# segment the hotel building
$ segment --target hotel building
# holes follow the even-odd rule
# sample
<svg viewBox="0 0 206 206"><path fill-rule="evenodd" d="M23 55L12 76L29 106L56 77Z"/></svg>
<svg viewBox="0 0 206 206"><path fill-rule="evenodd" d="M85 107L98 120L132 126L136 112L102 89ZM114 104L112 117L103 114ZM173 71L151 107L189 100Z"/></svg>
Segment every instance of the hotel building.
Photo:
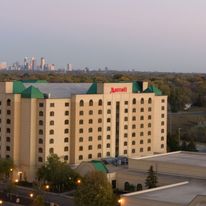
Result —
<svg viewBox="0 0 206 206"><path fill-rule="evenodd" d="M139 157L166 152L167 120L167 96L162 95L161 91L153 86L148 86L148 82L114 83L48 83L44 81L16 81L12 82L0 82L0 154L1 158L12 158L16 166L16 172L30 181L34 180L36 169L46 161L48 155L54 153L70 164L77 165L83 161L95 160L107 157L125 156L132 157Z"/></svg>

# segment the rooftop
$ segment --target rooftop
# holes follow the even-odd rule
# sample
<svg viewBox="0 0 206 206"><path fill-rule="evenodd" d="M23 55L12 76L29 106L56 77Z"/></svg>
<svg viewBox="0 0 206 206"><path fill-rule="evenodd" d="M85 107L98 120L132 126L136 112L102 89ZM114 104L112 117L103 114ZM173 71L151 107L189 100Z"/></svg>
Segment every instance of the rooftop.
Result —
<svg viewBox="0 0 206 206"><path fill-rule="evenodd" d="M206 157L205 153L189 152L185 152L179 151L181 152L173 152L165 154L149 156L150 157L136 158L136 159L142 159L150 161L164 162L167 163L175 164L188 165L202 167L206 167ZM135 158L131 158L134 159L135 159Z"/></svg>

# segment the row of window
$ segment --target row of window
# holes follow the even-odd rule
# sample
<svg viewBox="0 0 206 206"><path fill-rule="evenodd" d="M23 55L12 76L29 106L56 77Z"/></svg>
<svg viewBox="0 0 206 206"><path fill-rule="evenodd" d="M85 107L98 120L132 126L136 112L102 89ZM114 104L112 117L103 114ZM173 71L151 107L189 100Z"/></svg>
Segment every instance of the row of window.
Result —
<svg viewBox="0 0 206 206"><path fill-rule="evenodd" d="M44 107L44 103L40 102L42 103L39 103L39 107ZM69 102L65 102L65 107L69 107ZM55 103L50 103L50 107L55 107Z"/></svg>
<svg viewBox="0 0 206 206"><path fill-rule="evenodd" d="M42 126L44 124L43 120L39 120L39 125ZM54 123L54 120L52 120L48 123L51 125L54 125L55 121ZM69 120L65 120L64 123L66 125L70 124L69 123Z"/></svg>
<svg viewBox="0 0 206 206"><path fill-rule="evenodd" d="M44 134L44 130L40 129L39 130L39 135L43 135ZM49 129L49 134L52 135L54 135L54 130L52 128L50 131ZM69 129L64 129L64 134L68 134L69 133Z"/></svg>
<svg viewBox="0 0 206 206"><path fill-rule="evenodd" d="M44 116L44 112L43 111L39 111L39 116ZM53 111L51 111L50 114L50 116L55 116L55 112ZM69 111L65 111L64 115L65 113L65 116L67 116L69 115Z"/></svg>
<svg viewBox="0 0 206 206"><path fill-rule="evenodd" d="M39 144L43 144L43 139L41 138L39 138L38 141ZM67 137L65 137L64 140L65 143L68 143L69 142L69 138ZM50 139L49 142L50 144L54 144L54 139Z"/></svg>

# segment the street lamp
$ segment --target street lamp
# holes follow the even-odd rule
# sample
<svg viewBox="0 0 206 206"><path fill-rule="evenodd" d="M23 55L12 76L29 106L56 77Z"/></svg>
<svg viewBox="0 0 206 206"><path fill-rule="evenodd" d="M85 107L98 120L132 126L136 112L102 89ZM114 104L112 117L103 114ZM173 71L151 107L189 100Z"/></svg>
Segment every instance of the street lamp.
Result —
<svg viewBox="0 0 206 206"><path fill-rule="evenodd" d="M178 140L180 146L180 138L181 128L178 128Z"/></svg>
<svg viewBox="0 0 206 206"><path fill-rule="evenodd" d="M77 182L77 184L81 184L81 179L78 179Z"/></svg>
<svg viewBox="0 0 206 206"><path fill-rule="evenodd" d="M49 184L45 185L46 190L47 190L51 187L48 185Z"/></svg>
<svg viewBox="0 0 206 206"><path fill-rule="evenodd" d="M0 200L0 205L3 205L3 200Z"/></svg>
<svg viewBox="0 0 206 206"><path fill-rule="evenodd" d="M122 201L121 197L119 200L118 198L118 204L121 206Z"/></svg>
<svg viewBox="0 0 206 206"><path fill-rule="evenodd" d="M33 198L34 194L32 193L31 192L29 196L32 198Z"/></svg>

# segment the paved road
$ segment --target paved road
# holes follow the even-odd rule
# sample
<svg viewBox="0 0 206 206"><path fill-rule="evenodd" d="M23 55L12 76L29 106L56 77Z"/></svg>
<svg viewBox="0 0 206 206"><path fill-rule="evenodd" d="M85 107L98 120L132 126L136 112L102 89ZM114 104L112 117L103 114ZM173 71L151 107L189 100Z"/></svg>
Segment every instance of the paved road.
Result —
<svg viewBox="0 0 206 206"><path fill-rule="evenodd" d="M75 206L74 202L72 198L68 197L65 195L58 194L47 192L42 191L41 195L43 196L46 202L52 202L59 205L60 206ZM16 187L15 192L11 192L19 196L29 197L30 192L35 194L35 191L32 189L25 188L23 187L18 187L20 186ZM1 183L0 186L0 188L1 190L5 188L5 185Z"/></svg>
<svg viewBox="0 0 206 206"><path fill-rule="evenodd" d="M186 111L187 112L182 112L172 113L168 112L168 116L184 115L206 115L206 112L204 111L196 111L192 112Z"/></svg>

